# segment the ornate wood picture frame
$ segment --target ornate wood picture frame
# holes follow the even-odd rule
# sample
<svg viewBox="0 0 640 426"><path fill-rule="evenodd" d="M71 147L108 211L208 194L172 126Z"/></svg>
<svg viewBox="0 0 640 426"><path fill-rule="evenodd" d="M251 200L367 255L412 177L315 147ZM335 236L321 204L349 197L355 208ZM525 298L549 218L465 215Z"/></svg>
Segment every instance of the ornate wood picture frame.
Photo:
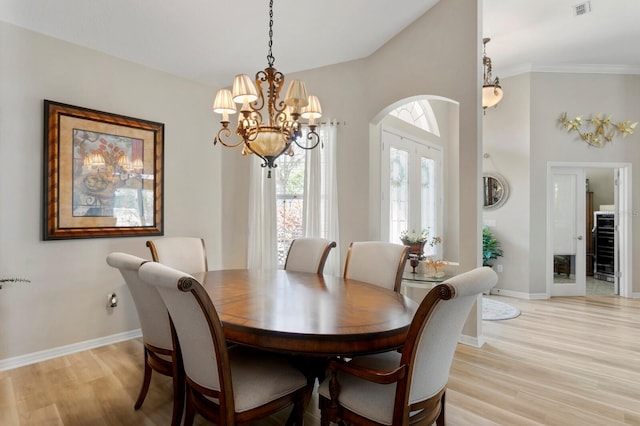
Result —
<svg viewBox="0 0 640 426"><path fill-rule="evenodd" d="M44 155L43 240L49 240L103 237L151 236L163 234L163 166L164 124L45 100L44 105Z"/></svg>

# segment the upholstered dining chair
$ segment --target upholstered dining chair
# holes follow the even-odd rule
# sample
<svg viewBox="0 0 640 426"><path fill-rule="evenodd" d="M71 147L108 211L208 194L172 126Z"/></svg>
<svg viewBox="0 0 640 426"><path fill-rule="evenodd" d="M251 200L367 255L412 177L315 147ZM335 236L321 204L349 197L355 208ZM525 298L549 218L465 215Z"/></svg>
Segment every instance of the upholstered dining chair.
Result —
<svg viewBox="0 0 640 426"><path fill-rule="evenodd" d="M479 295L493 287L497 281L497 275L491 268L481 267L453 277L431 289L421 303L412 321L401 353L395 351L358 357L348 362L341 359L330 360L329 375L319 386L319 403L321 411L321 425L326 426L331 422L344 422L354 425L388 425L429 424L445 425L445 393L450 369L461 330L473 304Z"/></svg>
<svg viewBox="0 0 640 426"><path fill-rule="evenodd" d="M163 237L147 241L146 244L149 247L153 261L190 273L203 272L208 270L207 255L204 239L195 237Z"/></svg>
<svg viewBox="0 0 640 426"><path fill-rule="evenodd" d="M327 239L307 237L307 238L294 239L291 243L284 266L284 270L323 274L324 267L328 256L332 248L336 247L336 242Z"/></svg>
<svg viewBox="0 0 640 426"><path fill-rule="evenodd" d="M148 262L141 266L139 273L141 279L158 290L170 314L174 328L174 340L177 354L183 362L186 380L186 403L184 425L192 425L196 412L210 421L220 425L244 424L267 416L293 404L290 420L293 424L302 425L306 396L310 395L312 383L285 358L272 353L263 352L239 345L227 346L221 323L216 310L207 292L197 280L183 272L155 262Z"/></svg>
<svg viewBox="0 0 640 426"><path fill-rule="evenodd" d="M403 245L379 241L366 241L362 242L352 242L349 247L345 261L344 278L353 279L381 286L399 292L401 286L402 276L408 256L408 247Z"/></svg>
<svg viewBox="0 0 640 426"><path fill-rule="evenodd" d="M124 253L115 252L107 255L107 263L111 266L118 269L125 280L134 301L141 326L144 349L144 370L143 383L134 406L137 411L142 405L149 389L152 371L168 376L173 378L174 401L172 419L172 425L179 425L182 416L184 403L184 388L180 384L180 374L173 348L171 333L170 317L164 303L156 289L141 281L138 275L139 267L148 260Z"/></svg>

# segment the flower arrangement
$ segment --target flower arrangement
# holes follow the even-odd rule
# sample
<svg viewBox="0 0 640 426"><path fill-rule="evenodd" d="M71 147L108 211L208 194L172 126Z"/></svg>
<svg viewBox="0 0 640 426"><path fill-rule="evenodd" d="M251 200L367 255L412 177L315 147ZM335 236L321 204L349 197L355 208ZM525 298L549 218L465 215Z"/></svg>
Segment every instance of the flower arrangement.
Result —
<svg viewBox="0 0 640 426"><path fill-rule="evenodd" d="M410 233L406 230L402 231L400 235L401 242L406 245L410 244L423 243L428 243L432 247L436 244L441 243L441 237L435 236L429 240L429 229L424 229L418 234L414 230Z"/></svg>
<svg viewBox="0 0 640 426"><path fill-rule="evenodd" d="M423 253L424 245L428 243L432 247L436 244L441 242L441 237L435 237L429 238L429 229L423 229L421 233L417 234L413 229L410 234L407 230L401 231L400 238L403 244L409 247L409 255L417 257L420 260L424 259Z"/></svg>

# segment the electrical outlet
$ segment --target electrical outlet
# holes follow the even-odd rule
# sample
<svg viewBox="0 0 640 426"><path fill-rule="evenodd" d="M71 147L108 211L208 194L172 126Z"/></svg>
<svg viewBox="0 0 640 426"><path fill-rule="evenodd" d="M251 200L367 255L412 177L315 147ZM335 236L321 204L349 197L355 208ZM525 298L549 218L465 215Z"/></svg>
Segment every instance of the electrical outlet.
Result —
<svg viewBox="0 0 640 426"><path fill-rule="evenodd" d="M499 264L497 265L496 266L496 270L498 273L502 273L503 271L503 265Z"/></svg>
<svg viewBox="0 0 640 426"><path fill-rule="evenodd" d="M116 294L114 293L109 293L108 296L107 307L112 308L117 307L118 299Z"/></svg>

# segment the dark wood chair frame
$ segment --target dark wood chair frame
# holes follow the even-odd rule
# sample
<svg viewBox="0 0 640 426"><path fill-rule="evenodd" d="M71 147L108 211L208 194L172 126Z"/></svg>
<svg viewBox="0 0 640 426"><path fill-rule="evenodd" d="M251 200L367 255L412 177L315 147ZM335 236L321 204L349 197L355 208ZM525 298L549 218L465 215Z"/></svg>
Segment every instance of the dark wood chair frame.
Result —
<svg viewBox="0 0 640 426"><path fill-rule="evenodd" d="M190 277L184 277L178 280L178 289L184 292L190 292L196 299L206 318L216 354L220 391L205 388L195 382L185 375L186 393L186 403L184 425L188 426L192 425L196 413L219 425L236 425L247 424L267 416L293 404L293 409L286 425L302 425L307 396L311 393L313 382L309 381L307 386L295 392L283 396L259 407L240 413L235 412L232 381L227 344L221 322L213 304L206 291L196 280ZM174 343L174 349L179 359L178 365L183 366L182 356L179 347L179 340L175 328L172 327L172 336ZM218 399L218 403L214 402L206 397Z"/></svg>
<svg viewBox="0 0 640 426"><path fill-rule="evenodd" d="M137 411L141 407L149 390L152 373L154 371L169 377L177 377L175 369L176 363L175 351L159 348L143 341L144 347L144 372L143 383L136 401L134 407ZM183 410L184 400L184 390L178 380L173 380L173 391L177 398L173 408L173 418L172 425L179 425ZM158 355L170 356L172 360L168 361Z"/></svg>
<svg viewBox="0 0 640 426"><path fill-rule="evenodd" d="M331 400L319 395L319 405L321 412L321 426L328 426L330 421L338 423L344 423L356 425L381 425L341 406L338 401L340 387L337 376L338 370L375 383L384 384L397 383L392 425L413 425L417 424L430 425L434 422L439 426L443 426L445 422L445 400L446 386L433 396L423 401L413 404L408 404L409 394L411 386L411 372L414 362L418 345L418 339L438 303L443 300L449 300L455 296L455 290L453 286L443 283L431 290L424 299L415 315L408 332L406 341L401 354L401 359L399 367L392 371L381 371L350 364L342 359L332 359L329 364L330 383L329 388Z"/></svg>
<svg viewBox="0 0 640 426"><path fill-rule="evenodd" d="M134 404L134 410L140 409L148 393L150 386L151 378L153 371L172 378L173 396L174 401L173 404L171 426L179 426L181 421L184 410L185 393L184 386L184 372L180 364L180 360L175 351L175 350L161 348L144 341L143 335L144 359L144 364L143 381L137 398ZM172 359L170 361L158 355L163 355ZM139 266L140 266L148 261L142 261ZM172 328L170 317L169 319L170 328Z"/></svg>

